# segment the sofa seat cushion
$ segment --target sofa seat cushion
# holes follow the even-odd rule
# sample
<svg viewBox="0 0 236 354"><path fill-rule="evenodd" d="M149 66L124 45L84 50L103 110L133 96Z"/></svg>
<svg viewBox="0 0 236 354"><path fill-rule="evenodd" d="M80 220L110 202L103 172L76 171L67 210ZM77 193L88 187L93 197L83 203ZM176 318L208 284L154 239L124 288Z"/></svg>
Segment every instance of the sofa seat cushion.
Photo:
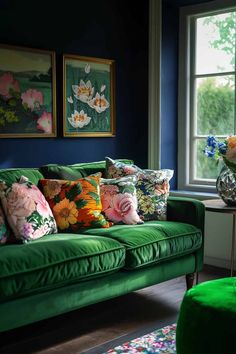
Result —
<svg viewBox="0 0 236 354"><path fill-rule="evenodd" d="M141 225L117 225L107 229L87 229L84 233L109 237L120 242L126 249L125 269L135 269L147 266L158 262L187 254L193 252L201 247L202 241L202 235L199 229L189 224L169 221L148 221Z"/></svg>
<svg viewBox="0 0 236 354"><path fill-rule="evenodd" d="M101 276L118 270L124 265L125 253L125 249L120 243L113 239L96 236L92 236L73 234L58 234L54 235L48 235L31 243L19 245L7 245L0 248L0 301L8 297L21 296L29 293L45 291L52 288L59 287L84 280Z"/></svg>

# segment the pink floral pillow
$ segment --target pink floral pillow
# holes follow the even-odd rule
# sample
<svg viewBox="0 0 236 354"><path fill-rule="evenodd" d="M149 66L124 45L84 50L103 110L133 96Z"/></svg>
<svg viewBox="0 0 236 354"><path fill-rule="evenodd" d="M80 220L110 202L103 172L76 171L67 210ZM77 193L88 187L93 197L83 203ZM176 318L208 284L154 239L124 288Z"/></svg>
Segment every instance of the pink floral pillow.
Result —
<svg viewBox="0 0 236 354"><path fill-rule="evenodd" d="M28 181L26 177L22 176L19 181L9 185L5 181L0 181L0 197L5 214L8 222L16 238L25 241L34 240L48 234L57 233L57 228L56 223L50 208L45 198L39 189L35 185Z"/></svg>
<svg viewBox="0 0 236 354"><path fill-rule="evenodd" d="M137 213L137 208L138 204L137 201L135 184L137 179L136 176L128 176L120 178L112 179L101 179L100 192L102 204L102 210L106 218L114 223L118 223L122 222L126 224L134 224L143 223Z"/></svg>

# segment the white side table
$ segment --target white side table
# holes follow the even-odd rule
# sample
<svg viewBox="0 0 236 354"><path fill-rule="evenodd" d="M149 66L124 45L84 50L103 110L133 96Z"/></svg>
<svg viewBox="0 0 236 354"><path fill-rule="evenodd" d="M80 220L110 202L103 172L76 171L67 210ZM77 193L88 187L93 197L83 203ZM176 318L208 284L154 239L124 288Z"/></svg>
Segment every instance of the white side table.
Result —
<svg viewBox="0 0 236 354"><path fill-rule="evenodd" d="M233 216L232 236L231 251L231 259L230 274L231 278L233 276L234 266L234 262L235 244L235 240L236 220L236 206L234 207L228 206L220 199L213 199L211 200L206 200L202 201L204 204L207 211L223 213L230 214Z"/></svg>

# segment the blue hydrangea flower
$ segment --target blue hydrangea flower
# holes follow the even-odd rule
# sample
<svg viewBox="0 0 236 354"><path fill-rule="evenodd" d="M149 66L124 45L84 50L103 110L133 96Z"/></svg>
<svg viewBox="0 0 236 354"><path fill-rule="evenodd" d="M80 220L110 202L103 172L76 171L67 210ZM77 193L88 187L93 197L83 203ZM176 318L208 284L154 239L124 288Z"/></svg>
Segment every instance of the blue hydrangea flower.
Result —
<svg viewBox="0 0 236 354"><path fill-rule="evenodd" d="M222 156L226 155L227 147L228 149L227 142L225 141L223 142L218 140L215 136L209 135L206 142L207 144L205 148L203 150L204 154L208 157L214 157L218 159L221 155Z"/></svg>
<svg viewBox="0 0 236 354"><path fill-rule="evenodd" d="M214 157L214 156L216 152L216 150L212 148L210 151L207 147L203 150L203 151L206 156L209 157Z"/></svg>
<svg viewBox="0 0 236 354"><path fill-rule="evenodd" d="M207 139L207 145L208 147L212 147L213 149L217 147L218 142L216 138L213 136L208 136Z"/></svg>

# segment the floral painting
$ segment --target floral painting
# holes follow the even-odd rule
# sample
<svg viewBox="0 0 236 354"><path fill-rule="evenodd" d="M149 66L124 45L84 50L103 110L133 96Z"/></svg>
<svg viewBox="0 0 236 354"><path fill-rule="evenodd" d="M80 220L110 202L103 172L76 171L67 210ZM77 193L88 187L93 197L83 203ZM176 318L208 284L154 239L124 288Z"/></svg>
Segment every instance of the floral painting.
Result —
<svg viewBox="0 0 236 354"><path fill-rule="evenodd" d="M83 136L87 137L100 136L114 136L115 132L114 91L114 61L110 60L89 58L70 55L64 55L64 136Z"/></svg>
<svg viewBox="0 0 236 354"><path fill-rule="evenodd" d="M0 137L52 137L56 136L56 128L55 75L55 54L52 52L25 48L0 45Z"/></svg>

